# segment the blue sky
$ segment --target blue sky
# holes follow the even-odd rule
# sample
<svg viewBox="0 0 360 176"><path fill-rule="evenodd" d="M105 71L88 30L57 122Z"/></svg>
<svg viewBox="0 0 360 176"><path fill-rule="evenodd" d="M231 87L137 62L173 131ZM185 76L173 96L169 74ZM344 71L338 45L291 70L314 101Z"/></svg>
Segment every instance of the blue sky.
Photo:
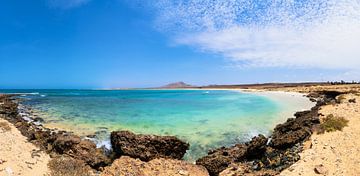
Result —
<svg viewBox="0 0 360 176"><path fill-rule="evenodd" d="M264 4L258 0L264 7L257 9L240 4L214 2L208 1L185 1L93 0L5 0L0 2L0 88L99 88L122 87L144 87L157 86L177 81L184 81L195 85L276 82L321 81L345 79L349 80L356 79L360 75L358 70L360 55L354 41L359 41L359 19L349 20L359 12L353 12L339 22L337 11L345 10L350 6L355 9L360 6L356 1L348 1L334 12L313 5L314 15L304 17L302 13L304 4L297 0L295 4ZM333 25L346 26L348 30L337 36L338 31L327 28ZM259 9L266 9L260 13L268 15L259 16ZM288 6L297 10L289 12ZM284 28L288 25L297 28ZM273 15L273 19L264 18ZM340 45L328 45L333 42ZM281 14L276 13L282 8ZM317 38L318 33L324 34Z"/></svg>

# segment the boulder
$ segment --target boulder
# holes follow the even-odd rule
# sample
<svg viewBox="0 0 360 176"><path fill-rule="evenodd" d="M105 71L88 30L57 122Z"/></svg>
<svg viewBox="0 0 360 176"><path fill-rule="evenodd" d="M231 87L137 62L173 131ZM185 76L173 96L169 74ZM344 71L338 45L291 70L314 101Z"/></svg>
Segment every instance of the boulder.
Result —
<svg viewBox="0 0 360 176"><path fill-rule="evenodd" d="M124 155L139 159L145 161L149 161L156 158L165 158L178 159L182 159L184 155L189 148L189 144L180 140L173 136L167 136L145 135L137 135L131 132L127 131L115 131L111 133L111 143L114 151L118 157Z"/></svg>
<svg viewBox="0 0 360 176"><path fill-rule="evenodd" d="M196 161L196 164L199 165L204 166L208 171L211 176L213 176L217 175L228 167L234 160L234 159L226 154L227 155L221 155L221 153L214 153L216 154L211 154L201 158Z"/></svg>
<svg viewBox="0 0 360 176"><path fill-rule="evenodd" d="M89 140L81 140L79 136L68 134L70 135L64 134L59 134L52 146L47 147L53 149L56 153L63 154L70 156L75 159L84 161L87 164L93 168L97 169L108 165L111 163L110 159L106 156L102 150L97 148L95 144Z"/></svg>
<svg viewBox="0 0 360 176"><path fill-rule="evenodd" d="M264 135L260 135L256 137L253 137L251 141L248 144L247 142L247 147L246 156L248 159L251 158L260 158L263 154L265 152L266 146L268 140Z"/></svg>
<svg viewBox="0 0 360 176"><path fill-rule="evenodd" d="M75 145L79 144L81 142L81 138L79 136L71 135L58 135L56 139L53 144L53 147L56 152L60 154L67 153L71 152Z"/></svg>

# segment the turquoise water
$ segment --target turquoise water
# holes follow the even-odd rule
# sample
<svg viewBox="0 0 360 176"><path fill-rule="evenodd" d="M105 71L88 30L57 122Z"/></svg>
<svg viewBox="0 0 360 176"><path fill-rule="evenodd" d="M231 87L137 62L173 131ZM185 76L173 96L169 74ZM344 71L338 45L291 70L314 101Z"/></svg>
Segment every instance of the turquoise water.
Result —
<svg viewBox="0 0 360 176"><path fill-rule="evenodd" d="M267 135L279 119L279 113L283 110L284 106L266 97L248 93L220 90L98 90L0 90L2 92L33 93L21 96L27 101L23 103L30 106L45 119L45 125L57 126L68 129L80 134L86 134L98 132L100 140L107 141L109 132L113 130L129 130L137 133L141 133L163 135L174 135L189 142L191 147L186 156L186 159L193 160L206 154L209 149L218 147L231 145L248 140L253 136L260 133Z"/></svg>

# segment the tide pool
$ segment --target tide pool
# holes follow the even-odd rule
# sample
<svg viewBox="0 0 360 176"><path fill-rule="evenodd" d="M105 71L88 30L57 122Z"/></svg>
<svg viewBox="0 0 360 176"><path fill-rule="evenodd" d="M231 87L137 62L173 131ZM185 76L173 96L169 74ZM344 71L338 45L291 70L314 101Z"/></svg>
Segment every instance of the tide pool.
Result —
<svg viewBox="0 0 360 176"><path fill-rule="evenodd" d="M110 132L116 130L129 130L137 133L163 135L173 135L190 143L190 149L184 158L193 161L206 154L208 150L223 146L228 146L246 141L258 134L268 135L277 123L281 122L288 118L291 113L308 107L301 105L277 101L269 96L263 96L258 94L224 90L100 90L0 90L0 92L13 93L21 93L24 100L23 104L31 107L41 117L45 119L45 126L73 131L78 134L83 135L94 133L98 134L98 139L105 144L109 141L108 137Z"/></svg>

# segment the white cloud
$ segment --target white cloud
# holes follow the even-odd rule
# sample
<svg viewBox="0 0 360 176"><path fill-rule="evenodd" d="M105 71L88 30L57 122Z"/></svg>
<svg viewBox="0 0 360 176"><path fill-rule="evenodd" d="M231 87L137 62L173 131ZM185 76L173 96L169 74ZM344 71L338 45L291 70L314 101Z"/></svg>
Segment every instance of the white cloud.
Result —
<svg viewBox="0 0 360 176"><path fill-rule="evenodd" d="M64 9L69 9L73 8L78 7L85 4L89 2L91 0L48 0L49 5L52 7Z"/></svg>
<svg viewBox="0 0 360 176"><path fill-rule="evenodd" d="M223 1L201 0L188 0L178 1L162 0L155 3L158 14L157 25L160 29L171 33L176 43L193 46L205 52L220 53L236 63L240 63L244 66L259 67L304 67L359 70L360 64L360 0L279 0L273 1L261 0L257 1L249 0L233 0Z"/></svg>

